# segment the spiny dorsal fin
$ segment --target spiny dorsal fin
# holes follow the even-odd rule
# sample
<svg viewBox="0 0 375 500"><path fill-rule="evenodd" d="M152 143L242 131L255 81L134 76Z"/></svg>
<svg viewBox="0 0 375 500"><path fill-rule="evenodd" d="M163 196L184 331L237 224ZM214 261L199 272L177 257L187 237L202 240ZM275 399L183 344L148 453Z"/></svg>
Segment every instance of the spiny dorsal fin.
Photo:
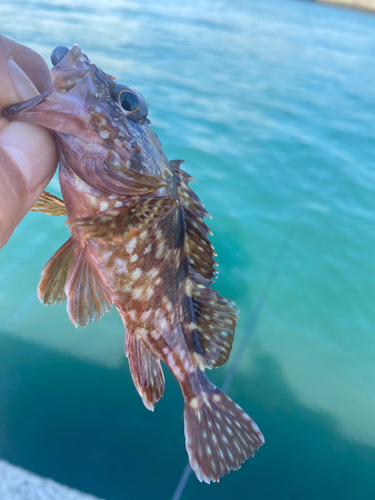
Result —
<svg viewBox="0 0 375 500"><path fill-rule="evenodd" d="M141 397L146 408L153 411L156 404L163 395L164 391L165 382L160 360L156 360L147 348L144 343L133 334L126 331L126 341L125 346L126 354L129 360L129 364L133 381L136 388Z"/></svg>
<svg viewBox="0 0 375 500"><path fill-rule="evenodd" d="M41 279L38 286L38 297L44 305L58 304L66 300L66 296L64 288L72 267L74 261L75 253L74 246L71 238L69 238L65 244L56 252L43 268Z"/></svg>
<svg viewBox="0 0 375 500"><path fill-rule="evenodd" d="M49 215L58 216L66 216L67 212L65 206L64 201L56 196L51 194L46 191L44 191L30 210L30 211L35 212L41 212Z"/></svg>
<svg viewBox="0 0 375 500"><path fill-rule="evenodd" d="M238 310L233 302L220 296L218 292L210 288L211 281L203 278L199 275L195 273L189 277L192 285L191 292L199 340L201 345L208 368L215 368L223 364L228 360L232 347L233 340L238 317Z"/></svg>
<svg viewBox="0 0 375 500"><path fill-rule="evenodd" d="M214 248L206 234L212 234L208 227L203 220L205 216L210 217L197 195L189 188L188 183L195 180L190 175L180 169L181 160L175 160L170 163L176 180L179 197L181 205L184 211L186 225L187 245L187 249L190 267L196 272L208 279L210 279L215 275L216 271L214 267L216 263L213 257L215 256Z"/></svg>
<svg viewBox="0 0 375 500"><path fill-rule="evenodd" d="M76 327L79 325L83 327L87 326L93 321L98 321L111 309L112 301L112 291L102 276L96 264L93 260L89 253L89 248L87 246L79 248L72 269L65 287L65 291L67 298L67 311L70 319Z"/></svg>
<svg viewBox="0 0 375 500"><path fill-rule="evenodd" d="M71 232L75 226L82 228L82 243L91 238L98 238L104 240L121 241L133 234L140 231L145 228L148 224L157 222L167 216L177 205L177 201L169 197L154 197L152 198L142 199L128 207L119 209L115 215L105 213L79 219L68 220Z"/></svg>

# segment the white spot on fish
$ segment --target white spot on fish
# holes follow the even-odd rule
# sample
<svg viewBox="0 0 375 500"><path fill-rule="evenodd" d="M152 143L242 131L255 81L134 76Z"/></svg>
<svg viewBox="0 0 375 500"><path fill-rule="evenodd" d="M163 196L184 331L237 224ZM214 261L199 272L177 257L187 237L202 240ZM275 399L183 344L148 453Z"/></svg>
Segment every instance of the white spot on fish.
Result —
<svg viewBox="0 0 375 500"><path fill-rule="evenodd" d="M141 316L141 321L144 322L148 319L152 312L152 310L148 310L148 311L143 312Z"/></svg>
<svg viewBox="0 0 375 500"><path fill-rule="evenodd" d="M159 243L156 255L157 258L161 258L163 252L165 247L165 241L163 240Z"/></svg>
<svg viewBox="0 0 375 500"><path fill-rule="evenodd" d="M101 260L104 262L102 263L107 263L111 257L113 253L112 251L107 251L109 252L106 252L101 255Z"/></svg>
<svg viewBox="0 0 375 500"><path fill-rule="evenodd" d="M189 404L191 408L195 409L198 408L198 397L197 399L196 397L192 399Z"/></svg>
<svg viewBox="0 0 375 500"><path fill-rule="evenodd" d="M169 325L165 317L162 317L159 322L159 325L162 330L165 330L169 328Z"/></svg>
<svg viewBox="0 0 375 500"><path fill-rule="evenodd" d="M132 277L133 280L138 280L142 275L142 270L140 268L136 268L132 273L131 277Z"/></svg>
<svg viewBox="0 0 375 500"><path fill-rule="evenodd" d="M157 330L152 330L151 332L151 336L156 340L158 340L159 339L161 335L159 331Z"/></svg>
<svg viewBox="0 0 375 500"><path fill-rule="evenodd" d="M114 262L115 270L118 274L125 274L127 270L126 262L123 260L119 258L115 258Z"/></svg>
<svg viewBox="0 0 375 500"><path fill-rule="evenodd" d="M101 130L99 133L101 137L105 139L109 138L109 134L108 130Z"/></svg>
<svg viewBox="0 0 375 500"><path fill-rule="evenodd" d="M141 287L137 287L139 288L135 288L132 293L132 297L135 299L139 299L141 296L143 292L143 288Z"/></svg>
<svg viewBox="0 0 375 500"><path fill-rule="evenodd" d="M149 244L144 251L144 254L147 254L151 252L152 248L152 244Z"/></svg>
<svg viewBox="0 0 375 500"><path fill-rule="evenodd" d="M108 203L107 201L103 201L101 202L100 203L100 211L104 211L108 209Z"/></svg>
<svg viewBox="0 0 375 500"><path fill-rule="evenodd" d="M132 262L136 262L138 260L138 256L139 255L135 254L131 256L130 261Z"/></svg>
<svg viewBox="0 0 375 500"><path fill-rule="evenodd" d="M189 279L186 279L185 287L185 291L188 296L191 297L192 295L193 286L193 282Z"/></svg>
<svg viewBox="0 0 375 500"><path fill-rule="evenodd" d="M135 333L137 336L144 337L146 334L147 336L148 330L144 328L138 327L137 329L136 327Z"/></svg>
<svg viewBox="0 0 375 500"><path fill-rule="evenodd" d="M116 138L114 141L115 144L119 147L123 146L122 145L122 142L118 139Z"/></svg>
<svg viewBox="0 0 375 500"><path fill-rule="evenodd" d="M136 310L130 310L128 313L129 317L134 321L136 321Z"/></svg>
<svg viewBox="0 0 375 500"><path fill-rule="evenodd" d="M148 231L146 230L144 230L140 235L140 239L144 240L146 239L148 235Z"/></svg>
<svg viewBox="0 0 375 500"><path fill-rule="evenodd" d="M151 270L147 272L147 275L151 278L155 278L159 273L158 269L156 268L155 268L151 269Z"/></svg>
<svg viewBox="0 0 375 500"><path fill-rule="evenodd" d="M117 208L122 207L123 203L121 201L117 201L114 206Z"/></svg>
<svg viewBox="0 0 375 500"><path fill-rule="evenodd" d="M126 249L127 253L131 253L133 252L135 248L137 243L137 239L134 237L133 237L126 246Z"/></svg>

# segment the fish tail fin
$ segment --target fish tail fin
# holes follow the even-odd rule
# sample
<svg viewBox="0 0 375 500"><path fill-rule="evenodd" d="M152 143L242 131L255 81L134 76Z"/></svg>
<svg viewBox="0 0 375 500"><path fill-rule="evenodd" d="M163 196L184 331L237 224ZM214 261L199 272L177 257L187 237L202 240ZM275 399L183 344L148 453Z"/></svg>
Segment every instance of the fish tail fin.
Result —
<svg viewBox="0 0 375 500"><path fill-rule="evenodd" d="M203 392L198 396L189 399L185 396L185 407L184 414L186 447L189 457L190 464L200 482L219 481L220 477L240 467L264 442L264 437L255 422L233 401L223 392L207 380L209 387L205 387Z"/></svg>

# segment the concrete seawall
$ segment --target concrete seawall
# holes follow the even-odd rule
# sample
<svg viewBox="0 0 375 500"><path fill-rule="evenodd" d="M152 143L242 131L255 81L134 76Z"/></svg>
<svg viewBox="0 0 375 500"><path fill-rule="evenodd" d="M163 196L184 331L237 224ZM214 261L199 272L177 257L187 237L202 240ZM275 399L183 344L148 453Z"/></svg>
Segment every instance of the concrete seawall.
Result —
<svg viewBox="0 0 375 500"><path fill-rule="evenodd" d="M316 0L320 3L324 3L345 7L362 10L370 12L375 12L375 0Z"/></svg>

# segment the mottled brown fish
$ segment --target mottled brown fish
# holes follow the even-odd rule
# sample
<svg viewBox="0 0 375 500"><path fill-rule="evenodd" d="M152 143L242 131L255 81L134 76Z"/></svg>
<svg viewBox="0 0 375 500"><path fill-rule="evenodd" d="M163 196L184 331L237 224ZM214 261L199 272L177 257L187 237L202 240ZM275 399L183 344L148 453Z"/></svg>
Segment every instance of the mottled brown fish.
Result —
<svg viewBox="0 0 375 500"><path fill-rule="evenodd" d="M187 184L194 179L180 169L181 161L168 161L157 137L149 126L147 105L140 93L128 86L115 84L114 78L97 69L75 44L71 50L59 46L53 53L52 85L47 92L29 101L11 106L3 113L8 119L27 121L41 125L54 132L60 155L60 179L63 201L47 193L43 194L33 209L53 215L68 215L71 236L49 261L43 270L38 292L40 300L47 305L67 300L67 311L74 325L86 326L104 316L114 303L122 318L126 329L125 346L133 381L147 409L152 410L165 391L161 360L170 368L181 386L185 403L184 413L186 446L191 466L200 481L216 481L231 470L236 469L262 445L264 438L257 425L240 407L209 381L204 372L206 368L215 368L226 362L230 354L238 312L233 302L222 297L211 288L215 272L214 250L206 234L210 232L203 219L209 214Z"/></svg>

